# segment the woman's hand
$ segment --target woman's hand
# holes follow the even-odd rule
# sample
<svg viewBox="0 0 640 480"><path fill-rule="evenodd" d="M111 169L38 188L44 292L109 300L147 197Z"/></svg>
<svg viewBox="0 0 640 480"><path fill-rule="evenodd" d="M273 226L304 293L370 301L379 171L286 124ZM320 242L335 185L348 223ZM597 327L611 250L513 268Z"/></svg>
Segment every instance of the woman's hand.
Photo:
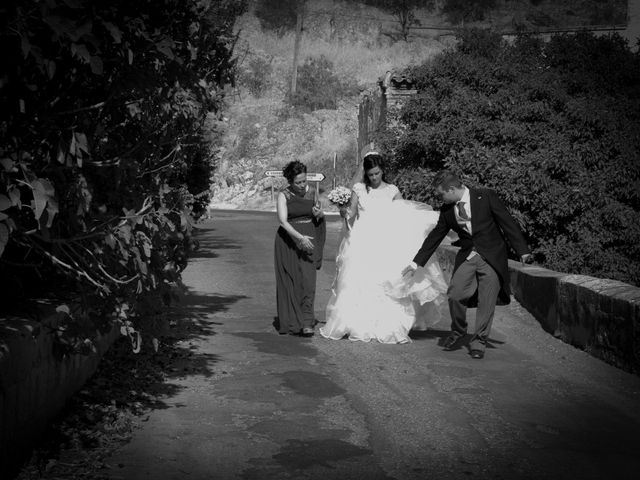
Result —
<svg viewBox="0 0 640 480"><path fill-rule="evenodd" d="M312 252L314 248L314 245L312 241L313 237L309 236L302 236L297 242L300 249L307 252Z"/></svg>
<svg viewBox="0 0 640 480"><path fill-rule="evenodd" d="M312 213L314 217L319 218L323 217L325 215L324 214L320 205L321 204L315 204L312 208Z"/></svg>

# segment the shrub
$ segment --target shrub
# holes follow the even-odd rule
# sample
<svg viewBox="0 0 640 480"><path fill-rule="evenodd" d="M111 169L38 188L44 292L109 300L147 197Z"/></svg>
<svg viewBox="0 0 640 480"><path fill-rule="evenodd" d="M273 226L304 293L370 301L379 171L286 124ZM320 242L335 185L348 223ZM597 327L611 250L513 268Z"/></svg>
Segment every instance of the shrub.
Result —
<svg viewBox="0 0 640 480"><path fill-rule="evenodd" d="M204 119L220 111L222 87L233 80L233 22L244 8L243 2L229 1L164 0L47 2L10 0L4 4L0 37L5 53L0 72L0 283L5 311L35 296L53 297L70 324L118 323L139 347L139 330L135 324L147 303L161 311L180 282L180 273L196 243L191 234L191 223L206 211L215 144L203 141Z"/></svg>
<svg viewBox="0 0 640 480"><path fill-rule="evenodd" d="M272 31L281 36L295 28L297 20L297 15L299 11L303 6L303 0L258 0L255 10L255 16L258 18L263 29Z"/></svg>
<svg viewBox="0 0 640 480"><path fill-rule="evenodd" d="M407 41L411 27L419 26L420 22L413 12L418 9L432 11L435 7L435 0L397 0L393 1L383 0L362 0L362 3L379 8L393 15L397 20L399 28L399 34L402 39Z"/></svg>
<svg viewBox="0 0 640 480"><path fill-rule="evenodd" d="M303 65L298 68L297 89L290 102L295 106L312 111L322 109L336 109L338 100L342 94L343 85L335 74L333 68L333 64L326 57L322 55L318 57L311 57L306 59Z"/></svg>
<svg viewBox="0 0 640 480"><path fill-rule="evenodd" d="M252 95L258 98L261 97L270 86L270 77L273 71L273 68L270 61L267 60L260 57L254 57L249 60L247 67L242 72L240 76L240 83L246 87Z"/></svg>
<svg viewBox="0 0 640 480"><path fill-rule="evenodd" d="M491 52L483 53L468 49L446 52L433 60L411 70L420 93L407 102L400 114L400 126L387 133L384 148L395 155L394 172L406 188L409 196L424 199L429 188L427 172L446 167L459 172L468 184L488 186L498 191L525 232L538 262L551 269L616 279L638 285L640 281L640 163L640 56L631 52L620 36L598 37L585 33L573 36L556 36L547 44L523 37L512 45L488 43Z"/></svg>
<svg viewBox="0 0 640 480"><path fill-rule="evenodd" d="M450 23L457 24L463 22L470 22L484 19L487 12L496 7L497 0L445 0L441 10Z"/></svg>
<svg viewBox="0 0 640 480"><path fill-rule="evenodd" d="M491 58L500 51L502 43L502 38L499 33L484 29L476 28L469 28L461 30L458 34L459 43L457 48L459 52L476 56Z"/></svg>

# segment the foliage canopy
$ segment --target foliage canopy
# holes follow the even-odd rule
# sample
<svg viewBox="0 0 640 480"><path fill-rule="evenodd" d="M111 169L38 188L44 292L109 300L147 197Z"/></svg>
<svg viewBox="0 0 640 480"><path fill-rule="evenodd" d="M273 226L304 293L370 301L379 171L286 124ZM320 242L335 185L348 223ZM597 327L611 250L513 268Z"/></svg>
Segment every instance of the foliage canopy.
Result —
<svg viewBox="0 0 640 480"><path fill-rule="evenodd" d="M420 9L425 9L430 11L434 9L436 5L436 0L363 0L362 3L379 8L392 14L398 22L400 29L400 35L405 42L408 38L411 27L421 25L415 14L413 10Z"/></svg>
<svg viewBox="0 0 640 480"><path fill-rule="evenodd" d="M295 29L297 21L297 17L304 5L304 0L258 0L254 13L259 20L263 29L272 31L281 36L290 31Z"/></svg>
<svg viewBox="0 0 640 480"><path fill-rule="evenodd" d="M393 154L397 181L414 198L434 203L428 186L433 171L445 167L460 173L470 185L484 185L495 189L506 202L528 237L537 261L546 267L559 271L592 275L640 285L640 78L640 55L631 51L620 36L596 37L588 33L554 37L548 44L524 35L509 45L492 32L469 29L460 34L458 48L410 70L420 92L398 112L398 123L383 134L386 150Z"/></svg>
<svg viewBox="0 0 640 480"><path fill-rule="evenodd" d="M234 20L245 9L244 1L180 0L46 0L9 0L3 3L0 36L5 56L0 66L0 286L4 299L57 295L67 321L81 329L110 313L122 322L124 332L139 339L130 313L157 306L168 299L171 288L178 283L192 245L191 222L206 212L214 146L202 140L204 120L220 110L224 85L233 81Z"/></svg>
<svg viewBox="0 0 640 480"><path fill-rule="evenodd" d="M297 90L295 94L292 98L292 105L312 111L322 109L336 109L339 98L345 95L345 87L334 72L334 67L332 62L323 55L317 57L310 57L305 60L304 64L299 67L298 74Z"/></svg>

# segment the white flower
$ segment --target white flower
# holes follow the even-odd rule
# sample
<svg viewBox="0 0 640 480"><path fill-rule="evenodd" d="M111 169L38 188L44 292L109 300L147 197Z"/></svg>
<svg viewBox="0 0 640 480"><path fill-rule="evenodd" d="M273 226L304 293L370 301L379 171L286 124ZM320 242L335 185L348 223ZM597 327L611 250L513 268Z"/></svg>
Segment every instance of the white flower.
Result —
<svg viewBox="0 0 640 480"><path fill-rule="evenodd" d="M343 186L339 186L329 192L327 197L330 202L341 207L347 205L351 198L351 190Z"/></svg>

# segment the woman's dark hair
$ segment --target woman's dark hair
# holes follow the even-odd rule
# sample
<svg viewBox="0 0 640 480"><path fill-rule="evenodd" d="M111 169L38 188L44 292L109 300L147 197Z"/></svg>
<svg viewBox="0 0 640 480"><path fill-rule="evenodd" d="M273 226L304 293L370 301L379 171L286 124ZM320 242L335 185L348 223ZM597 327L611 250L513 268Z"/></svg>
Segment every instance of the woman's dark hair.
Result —
<svg viewBox="0 0 640 480"><path fill-rule="evenodd" d="M363 161L363 181L368 191L371 185L367 175L367 171L373 168L378 167L383 171L382 180L386 182L385 175L384 161L383 156L376 152L377 153L370 153L365 155Z"/></svg>
<svg viewBox="0 0 640 480"><path fill-rule="evenodd" d="M283 174L289 183L292 183L296 176L302 173L307 173L307 169L306 165L299 161L295 160L288 163L283 169Z"/></svg>

